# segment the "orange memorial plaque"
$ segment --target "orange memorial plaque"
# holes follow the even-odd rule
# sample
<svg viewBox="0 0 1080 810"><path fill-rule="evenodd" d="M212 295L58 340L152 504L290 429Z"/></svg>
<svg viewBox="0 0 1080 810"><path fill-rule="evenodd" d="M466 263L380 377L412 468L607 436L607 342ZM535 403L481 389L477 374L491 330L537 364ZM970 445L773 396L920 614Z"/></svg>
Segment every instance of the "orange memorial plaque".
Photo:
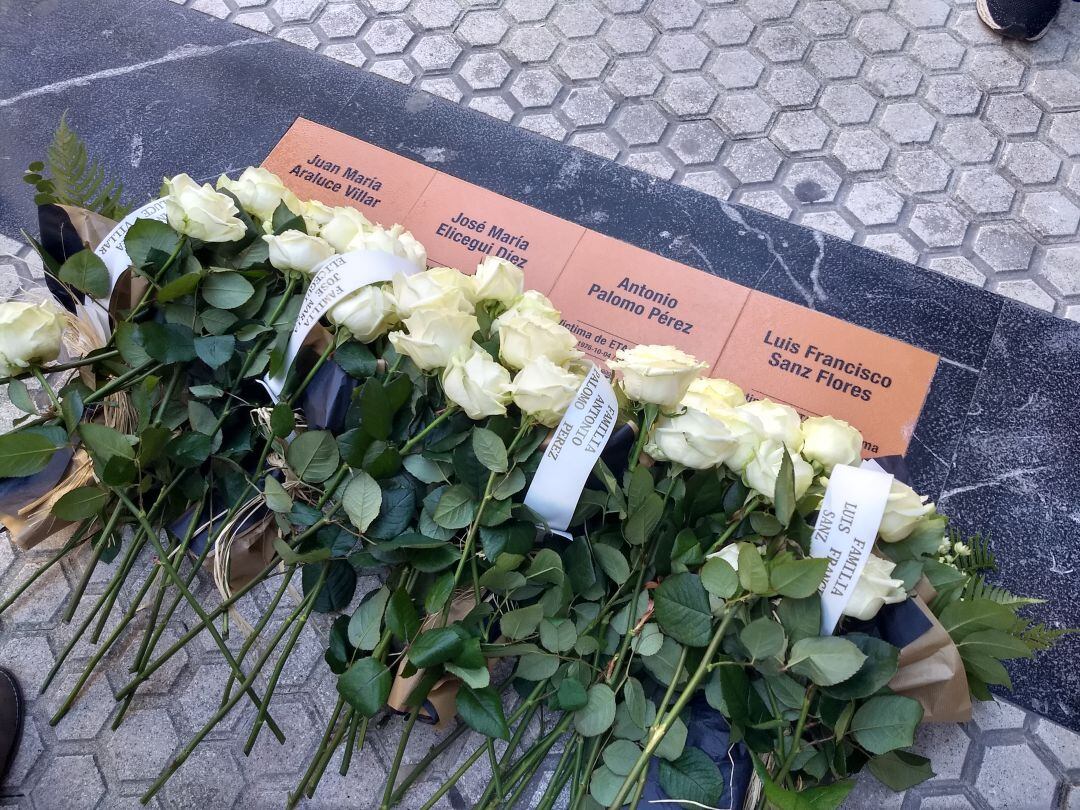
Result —
<svg viewBox="0 0 1080 810"><path fill-rule="evenodd" d="M752 396L788 403L806 415L829 415L845 420L858 427L864 435L864 457L904 453L912 435L938 362L936 355L847 322L759 292L752 292L712 372L737 383Z"/></svg>
<svg viewBox="0 0 1080 810"><path fill-rule="evenodd" d="M370 219L389 226L403 221L436 174L435 170L358 139L299 117L263 162L262 166L279 175L285 184L302 199L315 199L329 205L354 207Z"/></svg>
<svg viewBox="0 0 1080 810"><path fill-rule="evenodd" d="M583 227L446 174L438 174L403 222L427 250L430 263L456 267L470 274L488 255L503 259L523 268L527 287L549 293L578 241L586 231Z"/></svg>
<svg viewBox="0 0 1080 810"><path fill-rule="evenodd" d="M603 364L619 349L642 343L672 344L713 365L713 375L731 378L752 396L787 402L806 415L828 414L852 423L864 433L864 456L905 453L936 369L938 356L881 334L741 286L595 232L313 122L298 118L264 162L298 195L336 205L351 205L381 224L404 223L427 248L430 264L446 264L470 273L486 255L495 255L524 267L527 286L550 295L587 356Z"/></svg>
<svg viewBox="0 0 1080 810"><path fill-rule="evenodd" d="M577 335L580 349L593 359L603 363L612 358L615 351L641 343L675 345L712 366L719 355L750 292L742 286L702 272L612 238L590 231L582 238L550 295L555 306L561 310L564 324Z"/></svg>

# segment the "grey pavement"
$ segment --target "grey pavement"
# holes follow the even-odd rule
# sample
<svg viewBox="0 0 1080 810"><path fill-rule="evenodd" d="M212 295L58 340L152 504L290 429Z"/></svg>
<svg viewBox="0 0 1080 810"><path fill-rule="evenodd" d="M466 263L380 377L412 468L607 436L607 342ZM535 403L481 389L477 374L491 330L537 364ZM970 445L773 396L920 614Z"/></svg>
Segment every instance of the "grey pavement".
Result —
<svg viewBox="0 0 1080 810"><path fill-rule="evenodd" d="M653 174L850 239L1080 321L1080 131L1079 8L1068 5L1047 37L1035 45L1006 44L979 26L972 2L933 0L577 0L561 3L550 0L184 0L186 5L430 92ZM118 731L112 732L113 691L124 682L135 636L86 685L72 712L54 728L47 721L94 651L81 643L51 688L38 698L36 688L72 633L60 620L62 601L81 576L87 557L79 553L0 620L0 664L13 670L26 687L29 716L18 761L0 792L0 808L136 807L138 795L205 720L225 681L220 656L209 642L195 643L148 684ZM971 724L922 728L916 748L934 760L938 777L899 797L865 777L847 804L854 808L1080 808L1080 736L1003 701L979 706ZM252 714L246 707L212 734L160 795L159 807L278 807L299 779L334 704L334 682L320 656L326 623L314 621L285 672L271 711L289 737L281 747L264 734L248 758L241 752ZM310 807L375 807L401 729L399 719L377 723L344 779L333 762ZM40 277L40 265L21 242L0 235L0 297ZM0 537L0 596L50 556L48 546L21 553ZM443 756L405 806L416 807L477 743L470 737ZM440 806L468 807L486 786L489 774L483 758ZM405 761L408 768L439 735L421 728ZM239 609L251 620L269 597L257 591ZM112 568L104 567L92 578L88 593L101 594ZM213 601L213 584L205 577L199 594Z"/></svg>
<svg viewBox="0 0 1080 810"><path fill-rule="evenodd" d="M1007 43L980 24L973 0L470 0L173 0L190 7L402 82L655 175L831 233L1080 321L1080 69L1080 5L1068 2L1047 36L1035 44Z"/></svg>

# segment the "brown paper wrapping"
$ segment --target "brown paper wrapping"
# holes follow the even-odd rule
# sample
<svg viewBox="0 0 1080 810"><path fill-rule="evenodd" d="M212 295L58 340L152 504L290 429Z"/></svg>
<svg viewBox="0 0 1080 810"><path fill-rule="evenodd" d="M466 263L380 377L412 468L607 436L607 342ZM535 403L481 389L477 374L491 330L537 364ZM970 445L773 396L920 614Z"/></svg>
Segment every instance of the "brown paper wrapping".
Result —
<svg viewBox="0 0 1080 810"><path fill-rule="evenodd" d="M948 633L929 609L920 593L927 593L928 582L925 587L916 586L916 594L911 597L930 622L932 627L915 641L901 649L899 661L899 670L888 685L896 693L918 700L924 710L922 723L947 723L966 722L971 719L972 706L966 674L959 652Z"/></svg>
<svg viewBox="0 0 1080 810"><path fill-rule="evenodd" d="M418 719L434 726L439 731L445 730L456 715L456 698L460 685L460 680L455 676L448 674L439 679L431 689L424 704L420 708ZM398 665L397 672L387 702L390 708L400 713L406 713L411 710L406 701L423 676L425 670L419 670L410 677L405 677L401 673L407 664L404 655ZM472 592L465 592L454 598L449 608L447 623L451 623L462 619L472 610L476 603ZM435 626L440 614L432 614L427 617L421 627L422 631Z"/></svg>
<svg viewBox="0 0 1080 810"><path fill-rule="evenodd" d="M0 523L5 527L16 546L25 551L33 548L51 536L57 535L57 540L66 541L77 525L57 518L51 514L52 507L61 496L79 487L90 484L94 479L92 463L87 453L80 448L72 456L65 470L58 479L45 478L37 485L6 498L0 498Z"/></svg>
<svg viewBox="0 0 1080 810"><path fill-rule="evenodd" d="M236 534L231 543L228 554L228 587L234 592L241 589L250 582L270 564L276 554L273 544L280 532L272 513L268 511L257 521ZM204 563L204 567L214 570L216 550L212 550Z"/></svg>

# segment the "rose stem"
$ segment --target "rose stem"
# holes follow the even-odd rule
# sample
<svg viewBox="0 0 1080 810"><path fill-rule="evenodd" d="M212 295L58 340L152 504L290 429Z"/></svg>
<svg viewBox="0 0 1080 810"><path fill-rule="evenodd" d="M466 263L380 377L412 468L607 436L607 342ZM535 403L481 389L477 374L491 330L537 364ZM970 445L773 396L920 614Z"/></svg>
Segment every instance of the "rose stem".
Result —
<svg viewBox="0 0 1080 810"><path fill-rule="evenodd" d="M580 747L581 739L576 737L566 745L553 773L548 785L538 805L536 810L551 810L573 772L573 767L570 756Z"/></svg>
<svg viewBox="0 0 1080 810"><path fill-rule="evenodd" d="M347 741L341 764L339 768L339 773L342 777L347 776L351 763L358 735L361 738L360 747L363 748L363 741L366 737L368 718L363 718L363 729L361 730L360 715L354 711L347 735Z"/></svg>
<svg viewBox="0 0 1080 810"><path fill-rule="evenodd" d="M94 521L89 519L81 522L73 535L56 554L49 559L47 563L37 569L22 583L16 589L0 606L0 615L4 612L38 579L63 558L80 543Z"/></svg>
<svg viewBox="0 0 1080 810"><path fill-rule="evenodd" d="M409 714L392 763L384 788L383 796L380 805L380 810L388 810L398 774L409 737L419 715L420 705L413 707Z"/></svg>
<svg viewBox="0 0 1080 810"><path fill-rule="evenodd" d="M40 372L47 374L61 372L115 357L119 355L119 350L113 349L96 354L90 354L79 359L49 366L41 367ZM5 385L18 378L24 377L39 369L23 371L0 379L0 385Z"/></svg>
<svg viewBox="0 0 1080 810"><path fill-rule="evenodd" d="M401 799L404 794L435 759L443 753L470 728L463 723L459 723L444 739L430 749L428 753L418 762L395 789L391 797L391 806L396 805Z"/></svg>
<svg viewBox="0 0 1080 810"><path fill-rule="evenodd" d="M305 599L276 632L267 648L260 657L250 675L245 676L240 688L225 706L219 708L215 714L189 742L178 756L174 758L140 799L143 804L147 804L172 775L187 759L197 746L243 697L251 688L259 672L287 631L294 618L309 599Z"/></svg>
<svg viewBox="0 0 1080 810"><path fill-rule="evenodd" d="M511 773L506 785L511 787L518 785L504 805L508 808L513 807L529 784L539 763L543 759L569 726L573 715L567 712L553 730L541 740L542 741L521 758Z"/></svg>
<svg viewBox="0 0 1080 810"><path fill-rule="evenodd" d="M351 724L355 710L349 708L342 722L336 727L335 732L327 747L321 752L316 762L311 781L306 786L307 795L309 799L314 793L333 755Z"/></svg>
<svg viewBox="0 0 1080 810"><path fill-rule="evenodd" d="M401 455L405 455L415 446L420 442L436 427L458 410L457 406L448 406L427 425L403 444L399 451Z"/></svg>
<svg viewBox="0 0 1080 810"><path fill-rule="evenodd" d="M295 791L289 795L287 805L290 810L303 796L304 789L314 774L317 764L335 729L345 704L344 698L339 696L330 717L323 735L309 765Z"/></svg>
<svg viewBox="0 0 1080 810"><path fill-rule="evenodd" d="M653 726L647 743L635 764L625 779L615 799L609 806L609 810L619 810L631 788L677 717L685 707L700 683L709 670L709 665L722 641L728 626L735 613L733 605L729 603L725 610L723 618L712 638L699 664L671 710L660 724Z"/></svg>
<svg viewBox="0 0 1080 810"><path fill-rule="evenodd" d="M91 558L88 562L81 578L75 590L69 598L68 604L61 620L65 625L71 621L94 571L110 535L114 529L120 515L120 505L117 504L107 521L106 525L92 546Z"/></svg>

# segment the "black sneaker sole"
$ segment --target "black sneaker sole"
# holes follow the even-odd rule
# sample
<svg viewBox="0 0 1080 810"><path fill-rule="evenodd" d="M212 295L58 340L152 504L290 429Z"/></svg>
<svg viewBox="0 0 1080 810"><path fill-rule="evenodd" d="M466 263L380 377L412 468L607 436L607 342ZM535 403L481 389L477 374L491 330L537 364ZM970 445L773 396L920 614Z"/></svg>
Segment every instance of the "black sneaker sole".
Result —
<svg viewBox="0 0 1080 810"><path fill-rule="evenodd" d="M25 717L23 697L17 681L6 669L0 668L0 676L9 682L15 695L17 703L17 718L15 734L15 738L5 760L0 763L0 791L4 786L8 772L18 753Z"/></svg>
<svg viewBox="0 0 1080 810"><path fill-rule="evenodd" d="M1015 36L994 21L987 6L987 0L977 0L976 7L978 15L983 22L985 24L994 31L1018 40L1028 42L1034 42L1040 40L1049 31L1049 25L1033 37Z"/></svg>

